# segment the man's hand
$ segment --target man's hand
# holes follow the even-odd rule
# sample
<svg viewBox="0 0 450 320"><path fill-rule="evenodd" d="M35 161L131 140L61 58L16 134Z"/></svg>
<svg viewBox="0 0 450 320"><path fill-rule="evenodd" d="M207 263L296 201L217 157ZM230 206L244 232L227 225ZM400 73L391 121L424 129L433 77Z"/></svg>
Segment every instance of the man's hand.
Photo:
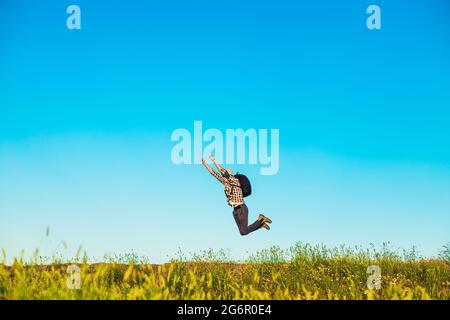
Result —
<svg viewBox="0 0 450 320"><path fill-rule="evenodd" d="M215 159L213 155L210 154L209 157L214 164L217 168L219 171L219 172L223 174L224 170L225 171Z"/></svg>

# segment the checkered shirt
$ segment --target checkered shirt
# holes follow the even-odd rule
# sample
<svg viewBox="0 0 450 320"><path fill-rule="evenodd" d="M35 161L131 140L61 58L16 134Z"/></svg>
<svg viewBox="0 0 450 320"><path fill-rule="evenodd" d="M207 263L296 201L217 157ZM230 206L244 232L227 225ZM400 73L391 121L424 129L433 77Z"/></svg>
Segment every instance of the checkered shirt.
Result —
<svg viewBox="0 0 450 320"><path fill-rule="evenodd" d="M240 184L238 179L232 175L229 176L229 178L225 178L215 171L213 171L212 174L215 177L224 185L224 189L226 196L228 200L228 204L233 207L239 205L244 204L243 194L242 193L242 189L240 188Z"/></svg>

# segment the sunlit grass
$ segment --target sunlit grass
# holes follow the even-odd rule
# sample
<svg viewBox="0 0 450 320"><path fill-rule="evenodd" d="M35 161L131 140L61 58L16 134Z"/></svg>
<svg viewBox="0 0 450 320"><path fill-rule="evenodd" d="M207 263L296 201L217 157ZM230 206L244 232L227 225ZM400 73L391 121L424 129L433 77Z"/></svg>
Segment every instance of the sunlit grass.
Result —
<svg viewBox="0 0 450 320"><path fill-rule="evenodd" d="M444 247L438 259L422 259L414 249L401 254L388 250L385 246L377 250L373 247L368 249L340 247L333 248L298 243L288 249L273 247L256 253L243 262L233 262L224 251L209 250L186 258L180 253L179 257L164 265L153 265L145 258L132 253L128 255L106 255L103 263L89 263L88 258L79 251L71 262L56 259L43 263L37 250L34 258L27 262L22 259L15 259L11 265L6 265L6 252L3 252L4 261L0 266L0 299L439 299L450 300L450 265L448 247ZM381 290L367 289L367 267L375 264L381 268ZM79 266L80 289L70 289L67 282L71 275L66 272L69 265Z"/></svg>

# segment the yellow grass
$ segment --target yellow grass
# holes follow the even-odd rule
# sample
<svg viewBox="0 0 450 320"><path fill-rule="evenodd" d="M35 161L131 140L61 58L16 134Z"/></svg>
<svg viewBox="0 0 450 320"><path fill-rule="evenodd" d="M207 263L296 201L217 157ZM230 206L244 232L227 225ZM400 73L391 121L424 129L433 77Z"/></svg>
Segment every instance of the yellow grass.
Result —
<svg viewBox="0 0 450 320"><path fill-rule="evenodd" d="M106 263L91 264L87 260L75 262L43 264L36 260L27 263L17 258L12 265L0 264L0 299L439 299L450 300L450 263L445 257L432 260L418 258L411 254L403 257L389 251L375 252L342 248L328 249L322 246L314 246L297 244L287 250L274 247L257 253L241 264L232 262L221 252L208 251L202 255L192 257L189 261L179 259L163 265L146 264L132 256L127 262L127 257L108 258ZM368 277L367 268L371 265L378 265L381 271L381 286L380 290L368 289L367 282ZM76 279L80 279L80 288L76 289ZM76 273L68 272L69 265Z"/></svg>

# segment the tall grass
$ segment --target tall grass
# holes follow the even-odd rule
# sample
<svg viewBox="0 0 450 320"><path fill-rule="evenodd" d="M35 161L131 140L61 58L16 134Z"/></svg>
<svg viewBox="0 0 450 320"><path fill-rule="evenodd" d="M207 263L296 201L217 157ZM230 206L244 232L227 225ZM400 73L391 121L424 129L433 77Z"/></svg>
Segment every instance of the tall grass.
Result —
<svg viewBox="0 0 450 320"><path fill-rule="evenodd" d="M50 263L44 264L36 258L26 263L22 258L16 259L12 265L0 264L0 299L439 299L450 300L450 264L447 245L438 259L425 259L419 256L415 249L399 254L383 246L380 250L373 247L367 249L342 247L332 248L298 243L287 249L273 247L257 252L243 262L233 262L225 251L217 251L209 250L187 257L181 254L169 263L162 265L151 265L147 258L140 257L134 253L127 255L106 255L103 263L89 263L87 257L77 254L73 262L65 263L57 259ZM381 289L367 289L367 268L371 265L378 265L381 271ZM81 289L68 289L67 282L69 275L67 269L72 263L80 268Z"/></svg>

